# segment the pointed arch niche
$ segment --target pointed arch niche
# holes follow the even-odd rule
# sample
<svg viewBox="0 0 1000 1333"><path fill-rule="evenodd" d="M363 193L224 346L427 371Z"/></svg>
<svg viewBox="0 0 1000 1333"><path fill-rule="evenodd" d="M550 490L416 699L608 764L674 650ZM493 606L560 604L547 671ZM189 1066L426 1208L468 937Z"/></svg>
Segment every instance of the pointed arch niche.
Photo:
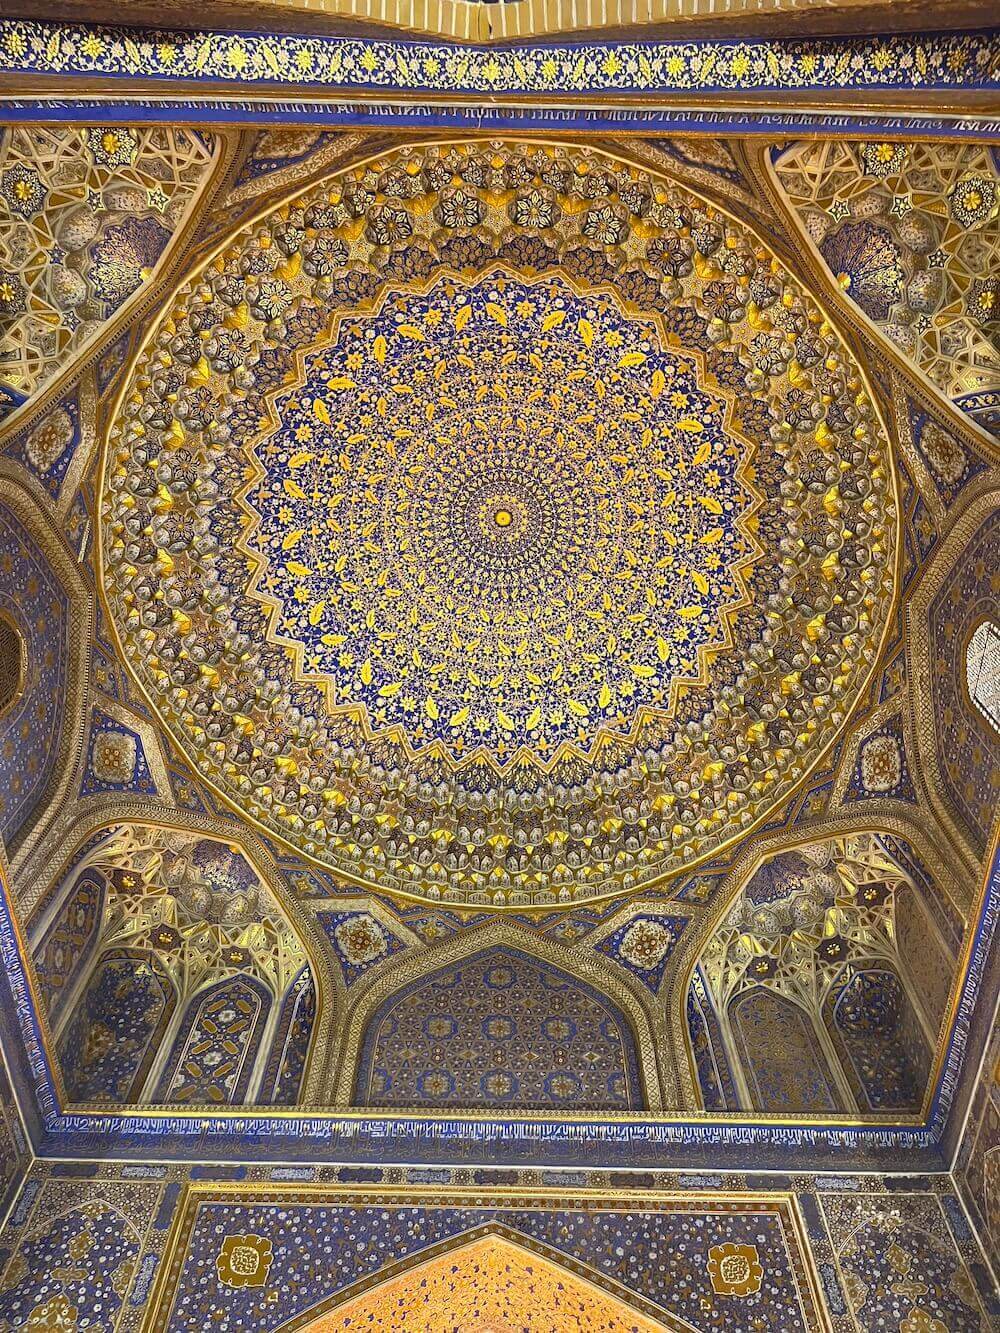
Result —
<svg viewBox="0 0 1000 1333"><path fill-rule="evenodd" d="M918 1114L928 1093L934 1053L954 984L961 931L950 928L942 891L908 841L896 835L863 830L780 848L759 859L700 946L687 986L684 1014L690 1060L705 1109L734 1109L781 1116Z"/></svg>
<svg viewBox="0 0 1000 1333"><path fill-rule="evenodd" d="M381 1107L463 1107L469 1109L658 1110L662 1105L662 1088L649 1017L640 999L599 963L572 956L561 947L504 922L494 922L389 965L359 999L348 1020L336 1090L336 1104Z"/></svg>
<svg viewBox="0 0 1000 1333"><path fill-rule="evenodd" d="M136 822L100 826L84 838L51 889L40 901L27 929L34 965L34 987L62 1073L65 1103L163 1104L192 1106L294 1104L299 1100L316 1036L321 1001L314 945L296 903L236 844L204 830Z"/></svg>

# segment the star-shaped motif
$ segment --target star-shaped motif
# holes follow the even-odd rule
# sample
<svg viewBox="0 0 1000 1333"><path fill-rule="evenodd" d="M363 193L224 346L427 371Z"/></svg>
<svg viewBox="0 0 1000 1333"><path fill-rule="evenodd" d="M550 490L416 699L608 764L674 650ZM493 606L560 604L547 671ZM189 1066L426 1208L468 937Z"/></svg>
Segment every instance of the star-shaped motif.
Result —
<svg viewBox="0 0 1000 1333"><path fill-rule="evenodd" d="M846 201L839 199L835 199L829 206L827 211L833 220L837 222L841 221L849 215L850 210Z"/></svg>

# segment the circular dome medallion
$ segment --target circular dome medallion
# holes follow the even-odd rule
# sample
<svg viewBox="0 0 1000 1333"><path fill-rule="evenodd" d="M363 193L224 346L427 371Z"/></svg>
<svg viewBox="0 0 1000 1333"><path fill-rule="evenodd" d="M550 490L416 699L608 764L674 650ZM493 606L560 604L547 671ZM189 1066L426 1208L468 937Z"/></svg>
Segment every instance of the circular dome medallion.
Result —
<svg viewBox="0 0 1000 1333"><path fill-rule="evenodd" d="M640 886L710 854L774 810L831 742L868 676L891 605L896 517L887 444L859 370L820 309L750 231L671 182L590 150L507 143L404 149L327 181L247 227L177 292L134 368L108 439L101 506L102 580L125 657L179 745L225 798L304 853L370 885L435 899L518 906L592 897Z"/></svg>
<svg viewBox="0 0 1000 1333"><path fill-rule="evenodd" d="M345 710L370 736L389 735L413 757L430 753L452 765L488 762L501 775L521 761L547 771L570 753L590 758L608 737L629 740L649 713L669 715L680 681L702 682L706 652L729 644L729 612L744 597L742 570L758 550L751 531L756 495L745 475L753 447L731 427L731 396L702 388L700 358L671 349L658 318L628 318L611 294L578 292L558 269L532 281L493 266L472 277L439 275L424 292L387 284L372 311L339 316L327 346L305 352L293 383L272 395L272 425L253 443L254 481L240 493L250 521L243 543L256 574L248 592L270 608L269 631L293 650L298 677L323 682L330 712Z"/></svg>

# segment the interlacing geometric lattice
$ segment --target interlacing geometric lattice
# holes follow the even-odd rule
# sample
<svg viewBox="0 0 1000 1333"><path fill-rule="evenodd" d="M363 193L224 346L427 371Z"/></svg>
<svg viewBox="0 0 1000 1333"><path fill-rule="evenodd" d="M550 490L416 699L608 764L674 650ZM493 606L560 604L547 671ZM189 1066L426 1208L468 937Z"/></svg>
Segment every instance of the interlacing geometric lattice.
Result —
<svg viewBox="0 0 1000 1333"><path fill-rule="evenodd" d="M152 278L215 160L221 141L211 134L160 127L141 128L9 127L0 137L0 420L46 384L141 286Z"/></svg>
<svg viewBox="0 0 1000 1333"><path fill-rule="evenodd" d="M240 855L226 846L191 835L146 825L122 825L83 858L76 871L94 867L104 872L108 883L97 953L126 948L153 953L176 987L181 1006L199 990L240 973L259 980L279 1000L306 962L304 951L281 906Z"/></svg>
<svg viewBox="0 0 1000 1333"><path fill-rule="evenodd" d="M776 159L776 175L838 283L871 320L948 397L962 407L964 398L1000 391L1000 178L996 150L987 146L940 141L903 143L828 140L795 143Z"/></svg>
<svg viewBox="0 0 1000 1333"><path fill-rule="evenodd" d="M705 982L719 1013L724 1015L735 996L760 985L793 998L818 1016L831 982L850 960L882 958L898 964L894 920L894 893L912 882L871 833L804 846L790 857L779 857L762 867L737 899L702 952L700 963Z"/></svg>

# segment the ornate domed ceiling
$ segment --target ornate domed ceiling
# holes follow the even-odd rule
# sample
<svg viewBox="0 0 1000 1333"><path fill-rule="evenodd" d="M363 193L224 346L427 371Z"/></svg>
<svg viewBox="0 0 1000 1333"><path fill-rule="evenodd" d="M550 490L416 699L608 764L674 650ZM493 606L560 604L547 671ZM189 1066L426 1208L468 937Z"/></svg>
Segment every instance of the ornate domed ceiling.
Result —
<svg viewBox="0 0 1000 1333"><path fill-rule="evenodd" d="M523 22L601 24L604 1L451 6L515 38L491 48L415 40L419 24L451 21L402 5L406 34L350 26L368 0L339 0L324 32L155 31L0 18L0 493L0 1250L0 1327L321 1328L398 1309L552 1326L557 1305L583 1326L986 1331L996 1307L987 1257L997 1249L1000 720L993 681L1000 656L1000 326L988 257L1000 254L996 36L959 32L770 40L765 19L699 33L690 0L669 30L529 44ZM831 0L824 22L855 26L870 0Z"/></svg>
<svg viewBox="0 0 1000 1333"><path fill-rule="evenodd" d="M593 898L652 883L708 856L773 813L831 745L865 684L893 608L898 516L888 439L857 361L817 300L750 228L676 182L589 148L467 141L396 150L323 181L237 231L166 303L124 385L106 440L99 515L103 593L125 659L171 737L223 799L298 851L354 880L413 896L504 907Z"/></svg>

